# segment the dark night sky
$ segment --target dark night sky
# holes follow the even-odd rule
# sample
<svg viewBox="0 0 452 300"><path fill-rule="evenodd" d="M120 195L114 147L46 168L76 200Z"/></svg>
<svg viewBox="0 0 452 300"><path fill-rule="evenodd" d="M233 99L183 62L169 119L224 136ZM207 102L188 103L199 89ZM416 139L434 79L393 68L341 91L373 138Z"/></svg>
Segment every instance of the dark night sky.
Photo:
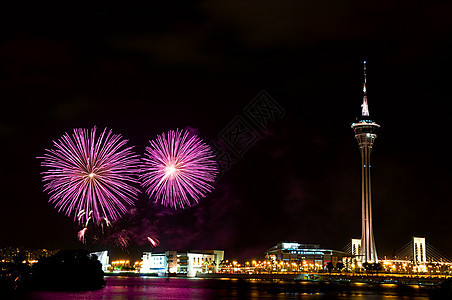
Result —
<svg viewBox="0 0 452 300"><path fill-rule="evenodd" d="M197 129L201 137L211 141L264 88L286 111L285 117L272 123L270 134L255 144L216 184L215 192L196 206L183 211L162 213L158 205L140 204L154 223L161 243L159 250L209 248L225 249L227 258L257 258L280 240L314 243L340 250L354 237L359 238L361 229L360 156L350 125L360 113L362 98L362 59L368 59L368 96L371 115L381 126L372 156L374 232L379 256L389 255L409 242L412 236L426 236L427 242L452 258L452 235L450 217L452 209L450 141L451 122L450 69L452 65L452 3L445 1L372 1L249 1L231 6L230 0L189 4L162 3L148 7L52 7L12 7L1 11L0 70L0 98L1 172L0 247L51 248L83 247L90 249L108 249L120 257L122 251L116 246L90 242L84 247L75 237L78 229L71 219L55 211L42 189L39 157L65 132L81 127L107 127L124 136L142 153L148 140L169 129L189 127ZM130 253L137 256L149 246L131 244ZM130 230L139 231L140 225Z"/></svg>

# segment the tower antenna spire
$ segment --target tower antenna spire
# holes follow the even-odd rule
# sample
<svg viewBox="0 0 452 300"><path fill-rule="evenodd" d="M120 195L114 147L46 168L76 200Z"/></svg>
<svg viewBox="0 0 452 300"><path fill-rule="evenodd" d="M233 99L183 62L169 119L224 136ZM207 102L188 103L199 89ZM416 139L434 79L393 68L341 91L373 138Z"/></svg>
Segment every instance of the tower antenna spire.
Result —
<svg viewBox="0 0 452 300"><path fill-rule="evenodd" d="M366 60L364 60L363 63L364 74L363 93L363 104L361 105L362 109L362 116L369 116L369 113L367 101L367 90L366 83L367 85L366 67Z"/></svg>

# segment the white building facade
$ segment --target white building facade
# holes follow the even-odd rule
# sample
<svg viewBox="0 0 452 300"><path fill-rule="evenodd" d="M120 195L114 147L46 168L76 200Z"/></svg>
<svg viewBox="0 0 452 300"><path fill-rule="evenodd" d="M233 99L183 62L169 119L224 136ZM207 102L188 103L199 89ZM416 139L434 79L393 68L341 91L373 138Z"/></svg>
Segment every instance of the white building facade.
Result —
<svg viewBox="0 0 452 300"><path fill-rule="evenodd" d="M168 251L164 253L160 253L144 252L142 258L143 262L139 273L146 273L157 274L161 276L167 273L185 275L188 277L195 277L197 273L216 273L221 262L224 258L224 251L220 250L195 250L187 252Z"/></svg>
<svg viewBox="0 0 452 300"><path fill-rule="evenodd" d="M166 273L167 271L167 257L165 253L154 254L151 252L144 252L143 255L142 260L143 262L140 271L140 273L146 273L159 274L161 275Z"/></svg>

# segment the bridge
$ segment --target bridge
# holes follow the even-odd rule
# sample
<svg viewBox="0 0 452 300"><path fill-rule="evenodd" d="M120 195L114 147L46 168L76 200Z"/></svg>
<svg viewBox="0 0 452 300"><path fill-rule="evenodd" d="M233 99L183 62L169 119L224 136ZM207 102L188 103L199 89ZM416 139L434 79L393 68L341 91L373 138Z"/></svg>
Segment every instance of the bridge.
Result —
<svg viewBox="0 0 452 300"><path fill-rule="evenodd" d="M432 275L445 274L451 275L452 271L452 259L442 253L432 245L426 242L425 237L413 237L411 240L398 250L394 252L391 257L379 257L379 261L383 271L386 272L398 274L415 274L424 273ZM352 269L361 268L359 249L359 240L353 239L344 247L343 251L352 254L352 258L348 261L347 268Z"/></svg>

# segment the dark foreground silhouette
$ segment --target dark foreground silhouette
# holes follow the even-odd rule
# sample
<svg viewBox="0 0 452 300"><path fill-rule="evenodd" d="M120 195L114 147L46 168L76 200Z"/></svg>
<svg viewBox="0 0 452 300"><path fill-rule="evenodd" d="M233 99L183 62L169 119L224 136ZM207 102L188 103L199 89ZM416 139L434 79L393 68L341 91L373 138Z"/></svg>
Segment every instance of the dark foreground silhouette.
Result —
<svg viewBox="0 0 452 300"><path fill-rule="evenodd" d="M86 250L64 250L51 257L44 257L31 267L27 264L19 262L3 264L0 275L0 293L14 294L19 291L26 290L74 291L102 289L105 285L104 274L102 270L102 266L95 255L90 255Z"/></svg>
<svg viewBox="0 0 452 300"><path fill-rule="evenodd" d="M104 279L104 274L102 270L102 266L95 255L90 255L86 250L64 250L51 257L41 259L33 266L30 278L25 285L25 289L56 290L93 290L103 288L106 283Z"/></svg>

